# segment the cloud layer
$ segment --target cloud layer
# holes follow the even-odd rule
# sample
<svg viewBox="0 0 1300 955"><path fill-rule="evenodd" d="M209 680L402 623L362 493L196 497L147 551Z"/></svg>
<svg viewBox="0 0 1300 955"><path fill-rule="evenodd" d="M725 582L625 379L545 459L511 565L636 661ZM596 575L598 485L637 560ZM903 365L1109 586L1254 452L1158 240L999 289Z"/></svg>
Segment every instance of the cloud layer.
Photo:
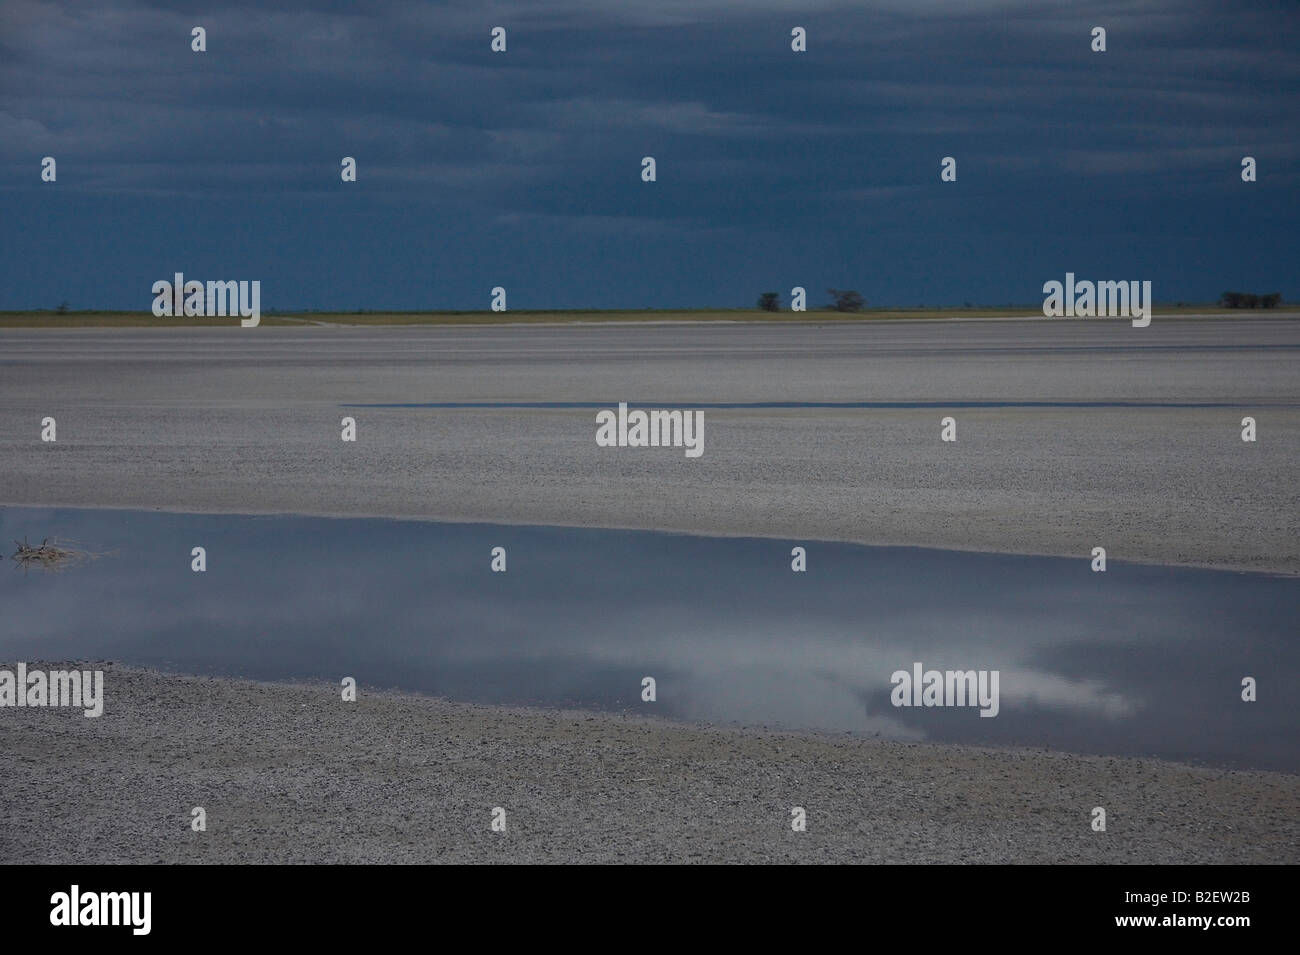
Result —
<svg viewBox="0 0 1300 955"><path fill-rule="evenodd" d="M1154 280L1157 300L1212 298L1228 286L1298 295L1291 266L1300 153L1294 104L1300 91L1300 18L1277 4L1000 2L887 3L655 0L410 4L86 4L12 1L0 13L0 253L21 282L0 282L0 307L146 307L149 282L172 271L262 280L270 307L483 308L492 285L511 287L513 307L749 306L762 289L859 287L873 303L1033 302L1043 281L1065 271ZM1258 158L1260 182L1240 182L1241 156ZM41 156L59 160L58 183L39 181ZM358 183L339 182L341 157L357 157ZM958 183L939 182L941 157L957 157ZM790 28L808 29L808 53L790 52ZM508 52L489 51L491 27L508 29ZM640 159L655 156L659 181L640 182ZM191 27L207 29L207 53L190 51ZM1090 30L1107 28L1107 53L1090 51Z"/></svg>

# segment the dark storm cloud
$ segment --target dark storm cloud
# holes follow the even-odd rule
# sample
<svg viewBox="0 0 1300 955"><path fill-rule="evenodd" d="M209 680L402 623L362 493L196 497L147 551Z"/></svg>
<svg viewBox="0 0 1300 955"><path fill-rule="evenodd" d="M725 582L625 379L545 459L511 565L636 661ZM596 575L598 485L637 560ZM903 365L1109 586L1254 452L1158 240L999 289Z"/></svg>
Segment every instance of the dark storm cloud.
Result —
<svg viewBox="0 0 1300 955"><path fill-rule="evenodd" d="M876 302L1032 301L1043 280L1071 268L1156 279L1158 299L1211 297L1228 285L1282 285L1293 277L1284 250L1295 227L1300 15L1288 4L968 2L823 3L731 0L402 4L45 4L16 0L0 11L0 251L28 280L0 285L0 307L44 306L75 295L83 306L143 307L138 286L186 262L264 279L270 301L282 307L482 307L491 284L519 287L517 306L747 304L761 287L859 285ZM1262 181L1245 188L1236 174L1243 154L1259 158ZM361 179L347 188L337 179L341 156L356 156ZM791 54L788 31L796 23L809 29L809 53ZM958 157L959 183L939 183L939 158ZM59 159L59 183L39 183L39 158ZM489 52L489 29L509 30L509 53ZM639 182L641 156L657 157L659 182ZM192 26L208 29L208 53L189 51ZM1107 27L1108 52L1089 51L1092 26ZM405 267L425 277L407 285L393 280ZM338 254L339 267L320 268L321 256ZM1195 256L1218 263L1210 277Z"/></svg>

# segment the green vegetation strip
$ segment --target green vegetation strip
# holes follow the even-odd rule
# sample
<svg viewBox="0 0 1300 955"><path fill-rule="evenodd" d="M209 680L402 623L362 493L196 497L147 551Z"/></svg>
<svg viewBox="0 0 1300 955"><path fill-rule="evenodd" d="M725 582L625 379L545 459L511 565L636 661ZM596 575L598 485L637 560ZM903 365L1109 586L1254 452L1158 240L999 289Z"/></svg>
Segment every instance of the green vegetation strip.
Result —
<svg viewBox="0 0 1300 955"><path fill-rule="evenodd" d="M1042 316L1041 307L1024 306L1000 308L869 308L854 312L823 310L769 312L757 309L669 310L541 310L494 312L304 312L262 313L261 325L282 326L342 325L349 326L396 325L460 325L542 323L594 323L664 321L703 322L794 322L818 323L886 320L941 320L945 319ZM148 311L48 311L0 311L0 328L165 327L239 327L239 317L157 317ZM1279 314L1271 310L1249 309L1225 309L1214 305L1156 306L1154 316L1216 315L1261 318Z"/></svg>

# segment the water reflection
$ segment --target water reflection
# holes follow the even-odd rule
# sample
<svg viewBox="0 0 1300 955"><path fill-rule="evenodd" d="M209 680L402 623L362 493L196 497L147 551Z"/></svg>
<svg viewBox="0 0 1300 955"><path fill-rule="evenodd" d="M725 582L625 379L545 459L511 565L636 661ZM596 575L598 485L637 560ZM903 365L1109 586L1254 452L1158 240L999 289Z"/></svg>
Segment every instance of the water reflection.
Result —
<svg viewBox="0 0 1300 955"><path fill-rule="evenodd" d="M1294 632L1300 609L1300 579L1111 563L1106 574L1093 574L1086 557L1068 560L822 543L702 538L641 532L362 520L7 508L0 511L0 540L72 539L102 555L60 573L21 572L9 558L0 563L0 660L105 659L199 673L331 681L349 674L365 685L401 688L473 701L632 709L672 717L991 744L1016 744L1296 771L1300 761L1295 740L1300 663ZM976 708L894 708L889 675L920 661L927 669L1000 670L1000 715L981 719ZM808 572L790 572L790 547L808 546ZM1259 679L1259 702L1241 702L1241 679ZM490 549L506 547L508 572L490 572ZM207 548L207 572L190 571L193 546ZM658 702L641 702L641 679L656 678Z"/></svg>

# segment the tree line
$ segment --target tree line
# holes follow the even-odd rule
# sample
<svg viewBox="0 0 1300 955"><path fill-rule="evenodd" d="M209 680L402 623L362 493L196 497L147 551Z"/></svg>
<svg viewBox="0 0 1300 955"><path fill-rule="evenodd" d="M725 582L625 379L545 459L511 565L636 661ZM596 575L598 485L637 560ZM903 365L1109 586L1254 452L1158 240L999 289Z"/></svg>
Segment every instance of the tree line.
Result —
<svg viewBox="0 0 1300 955"><path fill-rule="evenodd" d="M1276 308L1281 302L1281 294L1276 292L1264 295L1229 291L1222 294L1218 304L1225 308Z"/></svg>
<svg viewBox="0 0 1300 955"><path fill-rule="evenodd" d="M1222 293L1217 304L1224 308L1275 308L1282 303L1282 295L1277 292L1262 295L1230 291ZM832 300L825 308L843 312L857 312L867 305L862 295L853 290L827 289ZM759 296L757 308L772 312L779 311L781 307L781 295L776 292L764 292Z"/></svg>
<svg viewBox="0 0 1300 955"><path fill-rule="evenodd" d="M828 294L832 297L832 301L824 307L830 309L843 312L855 312L860 310L866 305L866 301L861 294L853 290L843 290L829 289ZM781 310L781 295L776 292L765 292L760 295L757 305L760 309L773 312Z"/></svg>

